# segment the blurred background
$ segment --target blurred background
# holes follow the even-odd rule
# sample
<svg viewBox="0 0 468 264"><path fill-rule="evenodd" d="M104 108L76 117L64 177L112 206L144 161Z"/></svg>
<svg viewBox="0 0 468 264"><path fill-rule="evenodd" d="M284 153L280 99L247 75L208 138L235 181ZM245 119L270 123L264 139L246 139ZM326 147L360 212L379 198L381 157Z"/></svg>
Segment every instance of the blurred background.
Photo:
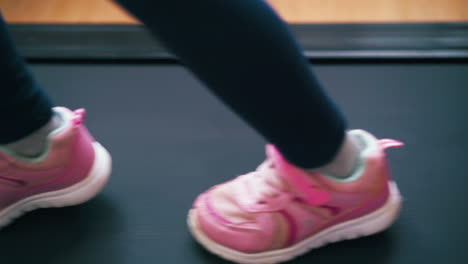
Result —
<svg viewBox="0 0 468 264"><path fill-rule="evenodd" d="M468 21L468 0L326 0L268 0L284 19L291 23L387 23L410 22L455 22ZM0 7L5 18L11 23L32 23L47 24L51 23L64 24L72 23L89 24L133 24L138 22L110 0L0 0Z"/></svg>

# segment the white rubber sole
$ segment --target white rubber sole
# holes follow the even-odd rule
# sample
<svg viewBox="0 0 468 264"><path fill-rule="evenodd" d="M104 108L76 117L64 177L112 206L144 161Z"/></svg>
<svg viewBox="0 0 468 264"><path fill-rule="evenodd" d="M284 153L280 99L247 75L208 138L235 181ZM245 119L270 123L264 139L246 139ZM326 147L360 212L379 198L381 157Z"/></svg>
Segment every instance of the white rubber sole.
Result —
<svg viewBox="0 0 468 264"><path fill-rule="evenodd" d="M312 249L320 247L330 243L372 235L387 229L398 217L401 206L402 199L396 184L393 182L389 183L390 193L389 199L382 207L371 213L356 219L351 220L328 228L288 248L260 253L249 254L230 249L214 242L203 233L198 226L194 212L194 209L190 210L188 217L188 222L189 228L195 239L209 251L214 254L231 261L244 264L268 264L284 262L303 254Z"/></svg>
<svg viewBox="0 0 468 264"><path fill-rule="evenodd" d="M111 172L112 163L110 154L99 143L95 142L93 145L95 152L95 159L92 167L86 179L78 183L67 188L51 192L43 193L26 198L11 205L0 212L0 228L4 227L9 224L15 219L27 212L37 209L43 208L71 206L83 203L95 197L104 187L107 183Z"/></svg>

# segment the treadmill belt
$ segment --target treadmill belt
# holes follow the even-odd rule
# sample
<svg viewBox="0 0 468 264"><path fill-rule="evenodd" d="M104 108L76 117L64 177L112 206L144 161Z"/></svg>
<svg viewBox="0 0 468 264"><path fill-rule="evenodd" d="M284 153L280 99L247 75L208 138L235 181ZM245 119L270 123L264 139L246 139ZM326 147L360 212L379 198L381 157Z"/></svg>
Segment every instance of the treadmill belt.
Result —
<svg viewBox="0 0 468 264"><path fill-rule="evenodd" d="M93 200L81 206L57 209L46 209L28 213L0 232L1 263L93 264L98 263L126 264L147 263L207 264L229 263L206 252L190 237L186 225L186 214L196 196L211 186L252 170L264 159L263 149L266 142L205 89L191 74L180 66L168 64L33 64L32 68L40 82L49 92L56 104L74 108L84 107L88 110L87 124L93 135L112 153L114 165L110 183L103 193ZM365 264L464 263L468 257L468 212L467 204L468 176L467 172L468 126L468 64L340 64L334 65L319 65L313 68L327 89L349 118L350 128L364 128L379 137L397 139L406 143L405 148L388 150L392 172L404 197L402 216L391 229L378 235L334 244L315 250L288 263L354 263Z"/></svg>

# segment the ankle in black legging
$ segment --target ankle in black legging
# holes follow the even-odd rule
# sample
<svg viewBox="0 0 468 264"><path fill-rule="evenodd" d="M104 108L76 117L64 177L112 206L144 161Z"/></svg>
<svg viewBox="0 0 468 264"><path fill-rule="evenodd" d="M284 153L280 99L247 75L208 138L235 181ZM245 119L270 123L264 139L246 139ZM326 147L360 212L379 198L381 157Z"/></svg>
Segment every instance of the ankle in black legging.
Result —
<svg viewBox="0 0 468 264"><path fill-rule="evenodd" d="M288 27L263 0L213 0L195 1L173 0L120 0L119 2L145 24L155 36L187 66L216 95L269 141L275 144L290 161L299 166L306 168L316 168L332 160L343 141L346 126L344 117L334 103L326 94L312 71L299 46L293 37Z"/></svg>
<svg viewBox="0 0 468 264"><path fill-rule="evenodd" d="M276 145L288 160L299 166L306 168L315 168L325 164L332 160L343 142L346 126L344 117L334 103L323 90L287 26L265 2L258 0L215 0L193 1L171 0L121 0L120 3L147 25L151 32L191 70L215 94L269 141ZM6 24L0 20L0 51L1 55L0 78L0 122L2 126L0 133L0 144L9 143L25 136L45 124L51 117L51 103L47 96L30 74L23 61L15 50L7 32Z"/></svg>

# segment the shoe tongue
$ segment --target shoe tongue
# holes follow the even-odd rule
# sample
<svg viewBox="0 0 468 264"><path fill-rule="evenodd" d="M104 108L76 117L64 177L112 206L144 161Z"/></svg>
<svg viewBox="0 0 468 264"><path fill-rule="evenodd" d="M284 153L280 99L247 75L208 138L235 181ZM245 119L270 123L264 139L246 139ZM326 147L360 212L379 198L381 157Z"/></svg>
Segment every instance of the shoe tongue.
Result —
<svg viewBox="0 0 468 264"><path fill-rule="evenodd" d="M272 162L280 177L282 177L291 188L291 191L298 195L300 197L304 199L307 203L315 206L322 205L326 203L331 200L331 198L328 192L322 189L316 184L314 183L312 174L301 169L289 163L283 156L277 148L273 145L269 144L266 148L267 157Z"/></svg>

